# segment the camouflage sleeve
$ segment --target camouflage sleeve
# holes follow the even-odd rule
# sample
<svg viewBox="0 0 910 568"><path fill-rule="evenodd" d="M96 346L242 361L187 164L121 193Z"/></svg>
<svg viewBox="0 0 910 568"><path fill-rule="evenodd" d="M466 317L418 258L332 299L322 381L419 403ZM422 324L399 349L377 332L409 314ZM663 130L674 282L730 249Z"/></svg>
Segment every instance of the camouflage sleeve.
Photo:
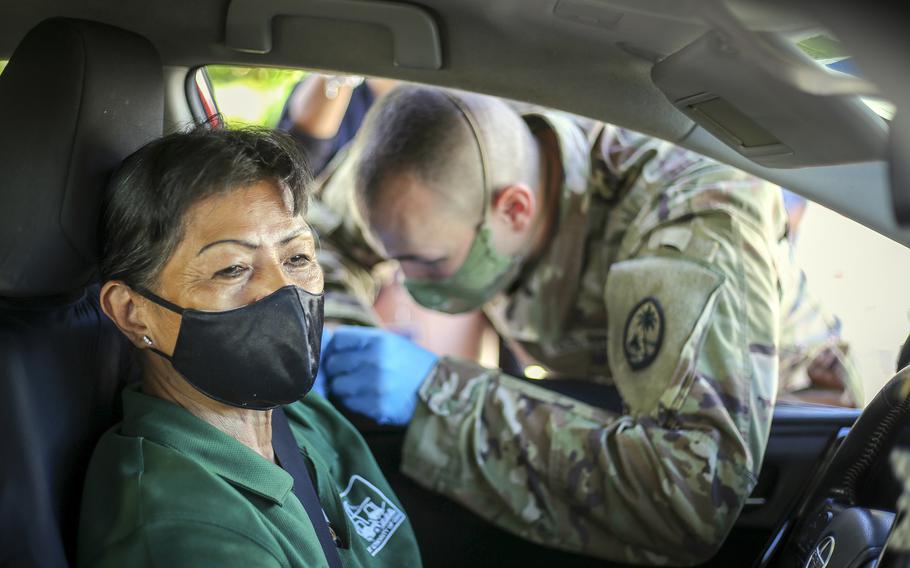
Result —
<svg viewBox="0 0 910 568"><path fill-rule="evenodd" d="M712 556L728 533L755 483L768 438L776 388L779 309L778 284L772 249L771 192L755 190L743 207L730 204L707 213L692 213L641 237L638 249L629 259L612 265L606 288L609 367L626 407L622 415L594 408L526 382L464 361L444 359L421 387L419 407L407 434L402 465L404 472L426 486L447 495L508 530L542 544L617 561L647 564L696 564ZM730 202L735 180L705 199Z"/></svg>
<svg viewBox="0 0 910 568"><path fill-rule="evenodd" d="M370 270L359 265L346 256L330 237L321 239L317 257L318 261L324 272L324 312L326 322L330 323L369 326L379 326L379 319L372 306L377 292L377 284Z"/></svg>
<svg viewBox="0 0 910 568"><path fill-rule="evenodd" d="M310 201L307 213L307 221L319 237L318 261L324 272L325 290L325 317L327 322L374 326L378 325L378 318L372 306L378 290L378 284L374 276L373 269L384 260L371 248L364 236L354 210L352 197L354 160L350 157L350 150L344 149L334 158L317 181L314 196Z"/></svg>
<svg viewBox="0 0 910 568"><path fill-rule="evenodd" d="M887 543L887 548L893 553L901 553L906 554L910 553L910 451L904 447L897 447L892 452L890 458L893 474L902 486L902 492L897 503L898 515L895 525ZM893 565L901 565L899 562Z"/></svg>
<svg viewBox="0 0 910 568"><path fill-rule="evenodd" d="M793 249L789 241L785 239L780 242L778 249L778 263L780 267L782 296L781 319L780 377L779 394L792 393L812 386L808 373L808 367L815 357L825 349L831 350L843 370L844 384L854 402L861 407L864 397L861 379L841 338L841 322L836 316L827 311L813 295L805 273L794 260Z"/></svg>

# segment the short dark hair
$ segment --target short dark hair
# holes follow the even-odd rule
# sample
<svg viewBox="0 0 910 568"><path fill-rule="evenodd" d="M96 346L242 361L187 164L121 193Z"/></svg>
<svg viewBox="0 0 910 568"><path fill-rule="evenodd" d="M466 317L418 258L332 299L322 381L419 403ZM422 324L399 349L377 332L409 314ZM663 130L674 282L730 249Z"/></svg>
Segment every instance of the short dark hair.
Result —
<svg viewBox="0 0 910 568"><path fill-rule="evenodd" d="M442 89L415 85L402 85L389 92L367 115L360 139L355 186L361 206L371 210L376 203L381 189L391 176L410 172L431 185L440 181L450 183L455 180L475 188L473 193L460 200L458 194L446 193L452 205L468 207L470 203L478 204L482 194L483 175L479 152L464 114ZM472 167L467 167L461 158L466 156L473 160Z"/></svg>
<svg viewBox="0 0 910 568"><path fill-rule="evenodd" d="M201 127L190 131L170 134L149 143L127 158L113 176L102 200L101 225L102 252L100 271L101 281L121 280L132 286L152 287L162 269L183 237L186 211L204 198L270 180L289 193L294 214L305 213L311 177L294 140L286 134L270 130L250 128L231 130Z"/></svg>

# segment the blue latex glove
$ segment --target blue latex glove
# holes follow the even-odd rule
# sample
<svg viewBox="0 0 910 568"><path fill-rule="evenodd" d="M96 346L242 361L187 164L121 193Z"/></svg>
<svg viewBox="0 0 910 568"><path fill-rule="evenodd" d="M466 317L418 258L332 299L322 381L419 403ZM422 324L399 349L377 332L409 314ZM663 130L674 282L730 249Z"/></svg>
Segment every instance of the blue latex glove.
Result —
<svg viewBox="0 0 910 568"><path fill-rule="evenodd" d="M318 372L311 390L326 398L327 395L327 382L324 370L324 362L328 344L332 338L333 330L324 327L323 330L321 339L320 360Z"/></svg>
<svg viewBox="0 0 910 568"><path fill-rule="evenodd" d="M381 424L403 425L409 422L416 408L418 388L436 364L439 357L400 336L377 328L343 326L336 329L323 356L323 368L329 383L329 390L345 407L369 417Z"/></svg>

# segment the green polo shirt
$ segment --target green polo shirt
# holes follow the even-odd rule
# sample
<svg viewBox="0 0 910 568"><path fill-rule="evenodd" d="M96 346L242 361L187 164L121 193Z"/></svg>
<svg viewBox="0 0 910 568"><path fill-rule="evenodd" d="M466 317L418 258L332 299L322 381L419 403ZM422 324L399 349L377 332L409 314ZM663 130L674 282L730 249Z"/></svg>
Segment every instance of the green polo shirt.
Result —
<svg viewBox="0 0 910 568"><path fill-rule="evenodd" d="M293 477L244 445L175 404L143 394L136 388L128 388L123 393L124 421L102 436L91 461L84 490L79 534L78 561L79 566L131 566L308 567L327 566L323 553L305 510L291 490ZM306 461L325 512L342 543L339 553L344 567L373 566L421 566L413 528L359 433L326 400L312 393L302 400L284 408L296 440Z"/></svg>

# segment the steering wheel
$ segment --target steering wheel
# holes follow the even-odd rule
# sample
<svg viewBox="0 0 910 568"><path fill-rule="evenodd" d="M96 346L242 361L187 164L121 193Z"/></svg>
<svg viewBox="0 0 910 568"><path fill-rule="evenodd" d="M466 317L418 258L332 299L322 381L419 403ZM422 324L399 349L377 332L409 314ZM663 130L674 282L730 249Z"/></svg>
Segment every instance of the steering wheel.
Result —
<svg viewBox="0 0 910 568"><path fill-rule="evenodd" d="M840 443L830 451L793 516L784 521L756 565L760 568L866 568L874 565L886 543L895 519L896 502L891 502L887 508L863 506L860 496L875 482L882 488L894 485L888 461L902 428L907 426L910 413L910 366L896 375L866 407L849 432L839 434Z"/></svg>

